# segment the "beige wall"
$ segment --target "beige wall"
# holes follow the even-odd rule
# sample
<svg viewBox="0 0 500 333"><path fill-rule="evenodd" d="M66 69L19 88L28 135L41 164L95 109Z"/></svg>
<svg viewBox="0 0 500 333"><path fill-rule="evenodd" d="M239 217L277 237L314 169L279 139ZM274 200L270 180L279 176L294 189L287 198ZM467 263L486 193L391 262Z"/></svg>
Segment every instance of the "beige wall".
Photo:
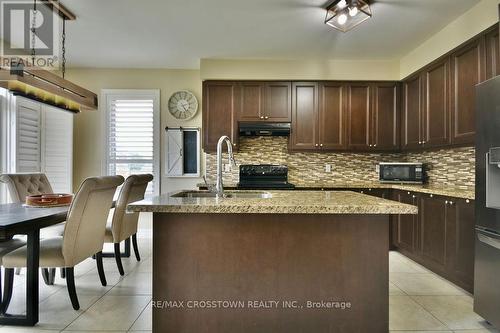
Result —
<svg viewBox="0 0 500 333"><path fill-rule="evenodd" d="M181 179L175 178L166 178L164 170L164 148L163 144L165 134L164 127L169 126L173 127L182 125L186 127L190 126L201 127L201 83L198 70L177 70L159 69L155 70L125 69L69 69L66 78L96 93L100 97L101 89L160 89L161 93L160 107L161 111L161 143L156 143L161 145L161 191L166 192L184 188L192 188L201 180L197 178ZM77 189L80 183L84 178L101 174L102 159L103 159L101 110L83 112L75 117L74 140L74 176L73 180L74 188ZM178 121L167 112L167 102L172 93L183 89L190 90L195 94L200 103L200 109L197 115L192 120L185 122Z"/></svg>
<svg viewBox="0 0 500 333"><path fill-rule="evenodd" d="M498 6L500 0L482 0L482 1L420 45L400 60L400 79L404 78L445 54L471 38L498 22Z"/></svg>
<svg viewBox="0 0 500 333"><path fill-rule="evenodd" d="M193 120L186 122L178 122L168 114L166 106L169 96L177 90L184 89L193 91L201 103L201 93L202 79L251 79L318 80L396 80L401 79L424 66L494 24L498 21L498 6L500 0L482 0L479 4L468 11L402 58L391 61L355 61L333 60L323 61L303 60L243 60L201 59L200 70L138 69L69 69L67 78L95 92L100 95L101 89L161 89L161 112L162 144L164 140L164 126L201 126L201 110ZM100 111L95 112L85 112L77 116L75 121L74 152L74 184L75 188L85 177L101 174L102 153L101 120ZM177 179L165 177L163 167L163 144L161 158L162 192L185 188L191 188L201 179Z"/></svg>
<svg viewBox="0 0 500 333"><path fill-rule="evenodd" d="M341 60L319 61L283 60L228 60L202 59L200 65L200 75L203 80L212 79L274 80L388 80L398 80L400 75L399 70L399 61L351 61Z"/></svg>

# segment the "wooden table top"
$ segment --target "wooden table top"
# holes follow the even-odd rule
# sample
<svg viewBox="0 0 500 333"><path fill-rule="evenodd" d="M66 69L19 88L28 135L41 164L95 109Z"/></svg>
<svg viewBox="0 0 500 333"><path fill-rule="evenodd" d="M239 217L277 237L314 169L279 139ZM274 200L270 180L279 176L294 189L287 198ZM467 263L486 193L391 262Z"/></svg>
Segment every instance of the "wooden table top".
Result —
<svg viewBox="0 0 500 333"><path fill-rule="evenodd" d="M19 203L13 203L9 204L0 204L0 234L5 235L21 233L31 230L38 229L59 223L65 222L69 206L46 208L36 208L26 207Z"/></svg>

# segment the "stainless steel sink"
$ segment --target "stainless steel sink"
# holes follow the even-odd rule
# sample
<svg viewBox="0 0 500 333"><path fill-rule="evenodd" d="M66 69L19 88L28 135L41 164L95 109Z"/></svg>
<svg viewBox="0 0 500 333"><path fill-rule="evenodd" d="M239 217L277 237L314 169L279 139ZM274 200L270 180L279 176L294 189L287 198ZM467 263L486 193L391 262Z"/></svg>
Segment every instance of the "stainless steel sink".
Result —
<svg viewBox="0 0 500 333"><path fill-rule="evenodd" d="M261 199L265 199L272 198L272 194L268 192L256 191L247 191L243 192L233 191L225 191L223 197L224 198L246 198L253 199L251 198ZM171 197L182 198L213 198L217 197L217 194L212 192L206 191L182 191L171 196Z"/></svg>

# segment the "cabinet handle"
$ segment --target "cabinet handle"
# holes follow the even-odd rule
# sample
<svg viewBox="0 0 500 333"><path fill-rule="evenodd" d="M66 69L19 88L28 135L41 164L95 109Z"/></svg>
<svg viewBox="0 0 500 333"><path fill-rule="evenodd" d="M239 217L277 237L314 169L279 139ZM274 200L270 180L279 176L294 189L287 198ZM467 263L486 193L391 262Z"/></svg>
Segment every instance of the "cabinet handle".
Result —
<svg viewBox="0 0 500 333"><path fill-rule="evenodd" d="M323 144L320 144L320 147L323 147Z"/></svg>
<svg viewBox="0 0 500 333"><path fill-rule="evenodd" d="M377 144L372 145L375 147L377 147Z"/></svg>
<svg viewBox="0 0 500 333"><path fill-rule="evenodd" d="M372 147L372 144L369 144L369 147Z"/></svg>
<svg viewBox="0 0 500 333"><path fill-rule="evenodd" d="M449 204L452 205L453 205L453 201L449 201Z"/></svg>
<svg viewBox="0 0 500 333"><path fill-rule="evenodd" d="M315 144L315 147L318 147L319 145L320 144Z"/></svg>
<svg viewBox="0 0 500 333"><path fill-rule="evenodd" d="M421 145L422 143L422 141L419 141L418 144Z"/></svg>
<svg viewBox="0 0 500 333"><path fill-rule="evenodd" d="M233 146L236 146L238 144L234 143L233 142Z"/></svg>
<svg viewBox="0 0 500 333"><path fill-rule="evenodd" d="M407 192L408 195L412 194L410 193L412 192Z"/></svg>
<svg viewBox="0 0 500 333"><path fill-rule="evenodd" d="M449 204L449 201L447 200L446 199L445 204Z"/></svg>
<svg viewBox="0 0 500 333"><path fill-rule="evenodd" d="M260 119L264 119L264 116L260 116Z"/></svg>
<svg viewBox="0 0 500 333"><path fill-rule="evenodd" d="M430 198L433 198L433 194L430 194Z"/></svg>
<svg viewBox="0 0 500 333"><path fill-rule="evenodd" d="M467 198L465 202L467 203L470 203L470 200L468 199Z"/></svg>
<svg viewBox="0 0 500 333"><path fill-rule="evenodd" d="M270 118L267 116L264 117L266 120Z"/></svg>
<svg viewBox="0 0 500 333"><path fill-rule="evenodd" d="M416 195L413 195L412 198L416 198Z"/></svg>

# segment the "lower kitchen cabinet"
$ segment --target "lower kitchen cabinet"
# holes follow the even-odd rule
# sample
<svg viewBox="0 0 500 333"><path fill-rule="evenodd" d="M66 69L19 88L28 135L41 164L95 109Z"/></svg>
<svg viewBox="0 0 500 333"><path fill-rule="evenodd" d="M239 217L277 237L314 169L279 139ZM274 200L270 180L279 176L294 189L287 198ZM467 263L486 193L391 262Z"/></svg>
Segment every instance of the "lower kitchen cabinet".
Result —
<svg viewBox="0 0 500 333"><path fill-rule="evenodd" d="M393 224L392 231L394 247L413 253L417 252L419 236L418 235L419 226L418 224L419 220L417 215L395 215L392 220ZM395 193L394 199L402 203L413 205L418 205L418 199L417 195L410 192L400 191L396 191Z"/></svg>
<svg viewBox="0 0 500 333"><path fill-rule="evenodd" d="M452 274L461 284L466 289L472 291L474 279L475 234L475 223L474 204L471 200L458 199L455 201L450 201L449 204L452 208L453 218L449 217L448 234L450 238L449 247L447 251L449 268Z"/></svg>
<svg viewBox="0 0 500 333"><path fill-rule="evenodd" d="M404 203L418 205L419 209L418 215L398 215L393 217L392 224L392 247L432 271L455 283L469 292L473 292L474 262L475 222L473 201L462 199L395 190L394 189L392 199Z"/></svg>
<svg viewBox="0 0 500 333"><path fill-rule="evenodd" d="M421 238L420 253L422 259L426 261L428 266L431 266L435 270L445 271L446 262L447 222L453 223L447 220L452 211L448 205L448 201L441 197L435 197L431 195L424 194L420 196L419 217L421 230L420 231Z"/></svg>

